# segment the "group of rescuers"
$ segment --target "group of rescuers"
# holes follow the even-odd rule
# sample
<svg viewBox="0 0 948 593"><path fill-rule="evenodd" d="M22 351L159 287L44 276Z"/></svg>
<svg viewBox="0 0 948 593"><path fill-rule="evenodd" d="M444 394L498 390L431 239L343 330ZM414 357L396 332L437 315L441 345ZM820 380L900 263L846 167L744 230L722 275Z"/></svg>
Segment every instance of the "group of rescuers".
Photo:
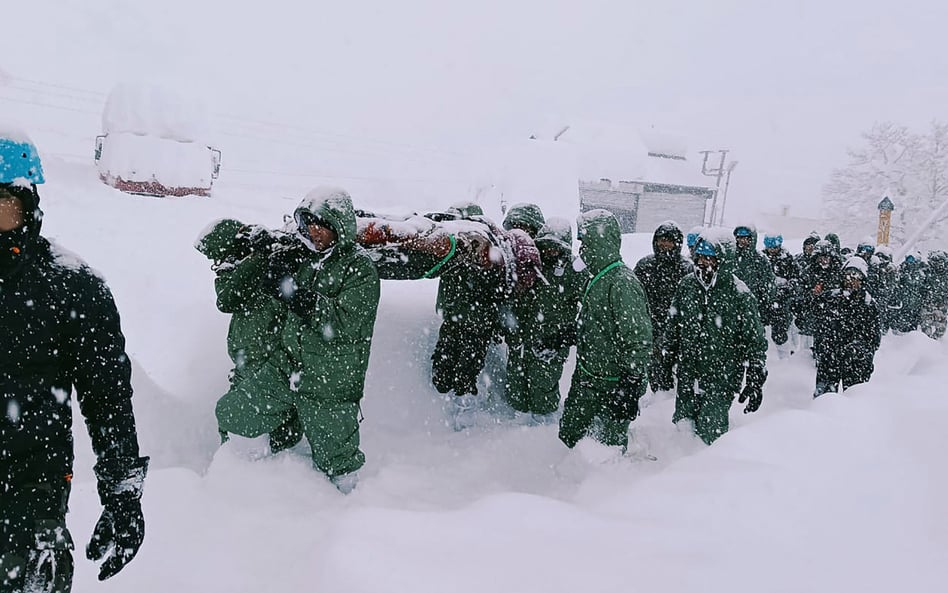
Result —
<svg viewBox="0 0 948 593"><path fill-rule="evenodd" d="M721 235L721 229L698 229L688 235L686 256L682 231L671 221L655 229L652 253L630 268L621 260L621 229L615 216L606 210L587 211L577 218L578 259L574 256L571 222L546 218L535 204L510 207L501 227L486 218L477 204L463 204L404 223L357 212L344 189L316 188L303 199L286 228L276 231L230 219L215 222L197 239L196 248L213 262L218 309L231 315L227 344L234 365L228 390L217 402L216 415L221 438L268 436L274 454L307 439L314 464L343 493L353 490L365 459L359 445L360 408L380 294L380 278L439 278L438 307L443 320L432 358L431 383L452 402L452 420L459 431L468 428L486 396L477 392L489 344L505 340L508 354L502 397L532 423L559 422L559 438L570 448L587 436L624 451L644 393L677 389L674 417L709 445L728 430L728 411L736 394L748 413L759 409L767 373L765 324L785 356L791 315L802 337L812 336L817 372L815 396L869 380L883 327L906 331L905 313L883 316L866 285L888 286L885 269L869 250L844 261L837 242L807 239L807 254L793 259L775 237L765 237L765 252L756 251L756 232L750 224ZM4 414L0 416L0 590L4 592L71 590L73 543L65 522L73 466L71 393L75 391L97 458L95 470L103 510L85 554L102 562L99 579L114 576L136 555L145 534L140 499L149 459L140 454L131 400L130 364L114 300L105 282L79 259L40 235L43 217L37 186L45 180L37 151L27 137L0 136L0 390ZM576 346L576 366L560 417L559 384L569 350Z"/></svg>
<svg viewBox="0 0 948 593"><path fill-rule="evenodd" d="M488 395L477 391L490 343L506 341L507 361L501 396L525 423L545 424L559 421L559 438L570 449L586 436L626 451L630 424L639 414L639 399L648 391L677 391L673 418L709 444L728 431L728 413L735 396L749 413L759 409L766 379L767 324L781 357L790 356L790 344L811 339L817 374L815 396L869 380L881 332L879 308L867 291L868 263L858 255L843 262L836 253L828 271L822 257L826 241L820 241L814 255L793 259L778 236L765 237L766 249L758 252L755 226L743 225L722 233L722 229L695 229L687 238L674 222L663 223L653 232L653 252L631 268L622 261L620 224L606 209L584 212L577 218L578 260L574 254L570 221L545 217L537 204L512 205L499 228L473 203L462 203L426 217L447 229L474 223L494 234L488 242L482 234L457 232L434 248L417 236L404 237L395 225L353 208L351 197L341 188L317 188L306 196L283 231L276 232L228 218L214 224L198 239L197 248L214 262L219 310L232 314L228 345L235 366L229 391L218 401L216 410L221 438L269 436L270 451L278 452L307 439L314 463L343 493L353 489L365 457L359 446L360 407L380 292L380 269L384 278L439 278L437 306L443 320L432 357L431 384L450 401L450 421L457 430L469 429ZM517 264L513 274L530 275L530 282L504 283L505 265L491 250L503 249L504 241L535 269ZM570 348L576 347L576 365L561 413L559 383ZM398 273L391 273L378 254L395 246ZM802 337L788 336L795 315Z"/></svg>

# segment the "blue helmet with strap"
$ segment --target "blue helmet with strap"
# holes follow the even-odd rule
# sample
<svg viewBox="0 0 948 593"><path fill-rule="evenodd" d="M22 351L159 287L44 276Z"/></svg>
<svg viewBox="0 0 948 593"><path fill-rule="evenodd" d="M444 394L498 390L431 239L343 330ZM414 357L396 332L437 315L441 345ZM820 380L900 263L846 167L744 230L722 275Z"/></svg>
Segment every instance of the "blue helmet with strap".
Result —
<svg viewBox="0 0 948 593"><path fill-rule="evenodd" d="M783 239L782 235L778 234L770 235L772 234L766 234L764 237L764 242L765 248L777 248L782 246Z"/></svg>
<svg viewBox="0 0 948 593"><path fill-rule="evenodd" d="M45 183L43 170L39 155L33 143L24 138L14 139L0 135L0 184L17 184L26 182L33 185Z"/></svg>
<svg viewBox="0 0 948 593"><path fill-rule="evenodd" d="M700 255L710 257L719 257L719 253L714 244L707 240L700 237L695 248L695 255Z"/></svg>

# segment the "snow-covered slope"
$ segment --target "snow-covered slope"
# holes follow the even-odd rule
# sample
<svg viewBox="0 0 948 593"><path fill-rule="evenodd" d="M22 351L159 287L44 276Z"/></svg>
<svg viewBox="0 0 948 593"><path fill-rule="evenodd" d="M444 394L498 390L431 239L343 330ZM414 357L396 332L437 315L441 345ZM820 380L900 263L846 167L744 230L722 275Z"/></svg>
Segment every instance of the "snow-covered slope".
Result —
<svg viewBox="0 0 948 593"><path fill-rule="evenodd" d="M42 22L45 26L13 28L2 42L35 49L34 62L4 63L0 81L3 115L31 131L43 154L48 182L43 188L44 232L103 272L116 296L134 365L135 402L143 450L154 457L144 499L148 535L139 556L116 578L98 585L94 567L77 553L76 591L328 591L374 592L646 590L651 591L939 591L948 577L948 517L942 509L948 493L944 454L948 447L948 347L918 334L884 337L872 383L812 402L813 363L802 353L784 362L771 357L763 407L755 416L732 411L732 431L709 448L671 424L672 394L649 396L641 418L633 424L632 455L622 459L589 442L570 452L556 439L556 426L519 426L501 404L481 415L478 427L460 435L446 427L444 402L429 385L429 357L437 332L434 281L385 282L367 381L362 434L368 460L359 489L346 498L310 468L304 448L257 460L265 443L236 440L218 450L212 407L227 384L226 316L216 311L209 264L191 245L207 222L225 216L277 226L310 186L329 181L349 188L359 206L398 212L437 207L477 196L478 145L465 154L451 153L358 123L371 102L344 92L344 80L359 78L358 66L378 58L355 32L351 38L316 8L299 8L298 19L284 17L294 2L276 0L259 27L283 27L270 53L238 29L252 18L244 8L213 17L212 3L20 2L13 22ZM224 153L224 169L212 199L161 199L127 196L100 184L90 157L107 92L119 79L142 73L178 77L216 93L214 129ZM77 420L77 469L69 522L80 548L98 515L89 442ZM350 62L284 51L285 61L266 60L316 32L328 35L353 54ZM626 236L623 253L630 264L650 249L650 236ZM279 86L289 72L315 72L312 80ZM498 373L503 350L492 351L489 368ZM191 21L174 20L184 4L193 9ZM401 86L393 99L408 101ZM572 360L561 385L566 392Z"/></svg>

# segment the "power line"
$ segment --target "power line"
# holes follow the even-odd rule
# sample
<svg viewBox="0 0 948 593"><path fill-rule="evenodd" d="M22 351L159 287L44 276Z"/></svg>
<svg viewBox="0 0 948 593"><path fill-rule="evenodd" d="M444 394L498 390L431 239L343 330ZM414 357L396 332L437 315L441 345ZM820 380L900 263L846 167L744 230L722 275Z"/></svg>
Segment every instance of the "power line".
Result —
<svg viewBox="0 0 948 593"><path fill-rule="evenodd" d="M81 109L57 105L36 101L23 100L10 97L0 96L0 100L16 103L24 104L43 107L60 110L93 115L100 116L102 113Z"/></svg>

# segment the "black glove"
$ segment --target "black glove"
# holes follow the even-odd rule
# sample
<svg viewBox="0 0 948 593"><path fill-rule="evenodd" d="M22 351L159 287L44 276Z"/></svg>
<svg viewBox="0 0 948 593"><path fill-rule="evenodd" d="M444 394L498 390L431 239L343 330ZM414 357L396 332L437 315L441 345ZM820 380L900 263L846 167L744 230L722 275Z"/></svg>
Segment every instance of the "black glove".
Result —
<svg viewBox="0 0 948 593"><path fill-rule="evenodd" d="M751 361L746 368L745 386L741 391L738 401L741 403L748 402L743 413L752 413L758 410L762 402L762 387L767 377L767 371L763 364Z"/></svg>
<svg viewBox="0 0 948 593"><path fill-rule="evenodd" d="M286 291L281 292L281 298L285 301L292 312L303 319L307 319L313 315L320 306L321 302L327 299L325 296L314 290L296 287L294 282L291 294L286 294Z"/></svg>
<svg viewBox="0 0 948 593"><path fill-rule="evenodd" d="M615 388L612 392L609 400L607 406L613 418L617 420L633 420L638 416L639 410L638 402L639 398L644 391L644 378L638 375L626 374L620 377Z"/></svg>
<svg viewBox="0 0 948 593"><path fill-rule="evenodd" d="M103 560L98 577L100 581L108 579L116 574L136 556L144 537L144 522L140 501L145 476L147 472L148 457L135 458L121 458L97 463L94 470L98 480L98 493L104 509L95 527L90 541L86 548L86 558L95 561Z"/></svg>
<svg viewBox="0 0 948 593"><path fill-rule="evenodd" d="M268 292L280 298L284 298L288 288L284 284L287 279L292 277L299 269L302 263L302 260L299 253L293 249L277 248L269 254L267 261L267 270L264 282L264 289Z"/></svg>

